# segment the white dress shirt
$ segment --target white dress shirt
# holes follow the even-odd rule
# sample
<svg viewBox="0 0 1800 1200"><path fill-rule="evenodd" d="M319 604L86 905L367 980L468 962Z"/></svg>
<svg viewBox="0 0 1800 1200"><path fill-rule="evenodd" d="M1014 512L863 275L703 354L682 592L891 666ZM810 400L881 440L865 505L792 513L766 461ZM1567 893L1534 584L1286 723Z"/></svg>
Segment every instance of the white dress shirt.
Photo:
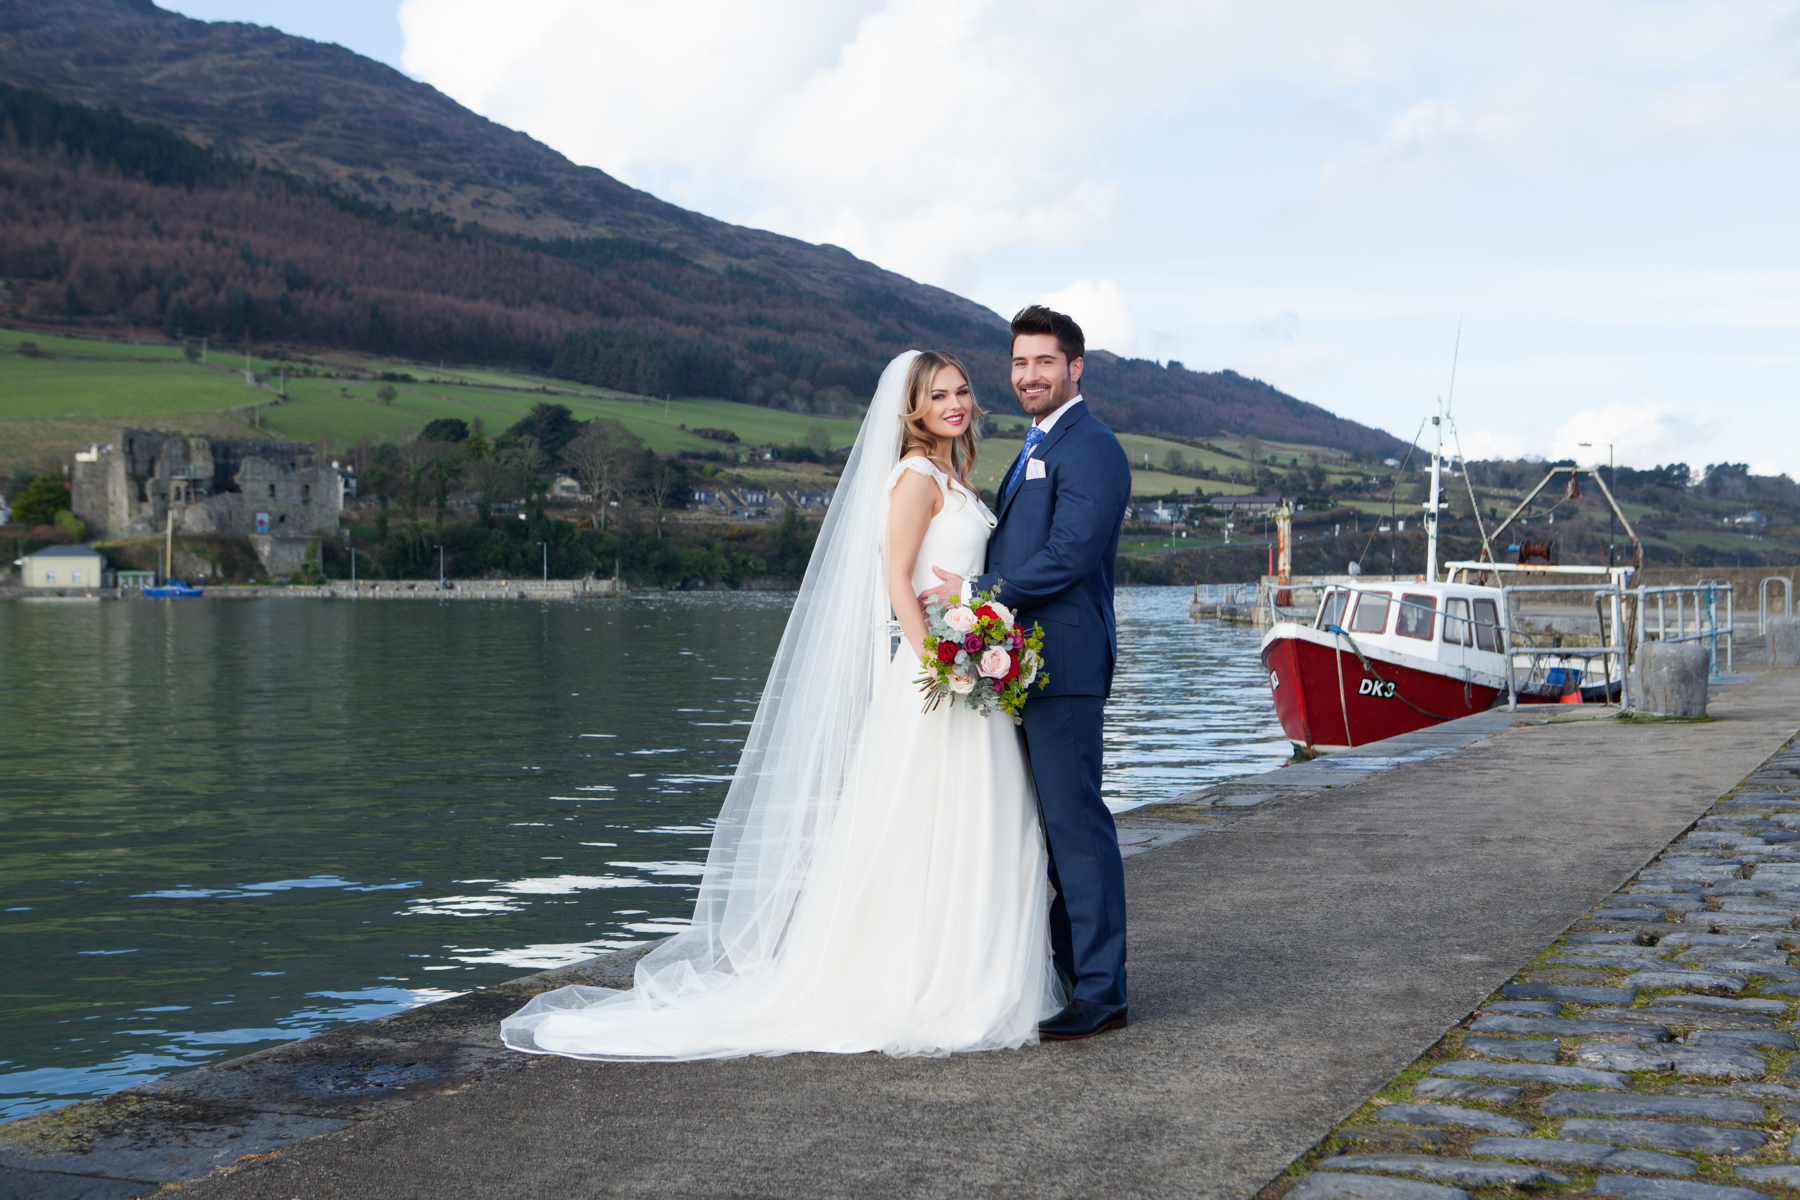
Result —
<svg viewBox="0 0 1800 1200"><path fill-rule="evenodd" d="M1075 405L1083 401L1083 395L1077 394L1050 413L1039 417L1034 420L1034 424L1047 436L1057 421Z"/></svg>

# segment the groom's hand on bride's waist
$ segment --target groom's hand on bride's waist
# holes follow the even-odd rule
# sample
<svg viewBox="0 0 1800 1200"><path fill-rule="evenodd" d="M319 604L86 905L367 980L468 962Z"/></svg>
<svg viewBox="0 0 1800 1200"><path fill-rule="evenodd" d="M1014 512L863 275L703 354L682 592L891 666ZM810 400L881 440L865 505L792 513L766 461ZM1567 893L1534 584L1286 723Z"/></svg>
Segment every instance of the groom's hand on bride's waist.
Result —
<svg viewBox="0 0 1800 1200"><path fill-rule="evenodd" d="M964 596L967 584L963 577L934 566L933 571L940 581L939 585L920 593L918 598L922 607L935 599L947 606Z"/></svg>

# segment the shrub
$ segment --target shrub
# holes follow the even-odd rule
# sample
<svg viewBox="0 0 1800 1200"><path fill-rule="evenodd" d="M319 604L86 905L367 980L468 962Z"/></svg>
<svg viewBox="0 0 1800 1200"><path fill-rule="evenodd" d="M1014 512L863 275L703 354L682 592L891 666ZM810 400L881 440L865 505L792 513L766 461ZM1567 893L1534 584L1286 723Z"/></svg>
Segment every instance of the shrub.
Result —
<svg viewBox="0 0 1800 1200"><path fill-rule="evenodd" d="M35 477L13 497L14 521L29 526L49 525L55 522L57 512L71 508L70 492L59 476L46 474Z"/></svg>
<svg viewBox="0 0 1800 1200"><path fill-rule="evenodd" d="M463 443L471 436L468 422L455 418L438 418L427 423L421 431L420 436L422 440Z"/></svg>

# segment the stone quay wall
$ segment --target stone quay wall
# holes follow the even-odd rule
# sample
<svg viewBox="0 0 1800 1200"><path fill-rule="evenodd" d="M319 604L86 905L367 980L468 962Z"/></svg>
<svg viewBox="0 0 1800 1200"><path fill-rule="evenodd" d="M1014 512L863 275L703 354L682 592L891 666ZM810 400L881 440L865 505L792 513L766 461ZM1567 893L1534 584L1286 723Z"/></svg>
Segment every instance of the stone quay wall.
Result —
<svg viewBox="0 0 1800 1200"><path fill-rule="evenodd" d="M387 580L363 581L332 580L320 585L236 585L208 587L206 598L225 599L278 597L287 598L325 598L371 600L529 600L571 599L628 594L628 588L620 581L609 579L586 580L452 580L441 586L438 580L396 581Z"/></svg>

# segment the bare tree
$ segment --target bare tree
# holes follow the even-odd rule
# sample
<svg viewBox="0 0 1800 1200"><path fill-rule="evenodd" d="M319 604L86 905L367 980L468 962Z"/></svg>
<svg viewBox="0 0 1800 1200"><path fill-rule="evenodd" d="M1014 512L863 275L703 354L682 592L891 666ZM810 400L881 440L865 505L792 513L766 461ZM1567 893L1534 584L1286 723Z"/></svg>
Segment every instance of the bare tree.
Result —
<svg viewBox="0 0 1800 1200"><path fill-rule="evenodd" d="M414 438L399 445L399 459L402 477L399 481L399 496L409 523L417 525L419 518L419 511L426 498L430 478L439 454L440 443Z"/></svg>
<svg viewBox="0 0 1800 1200"><path fill-rule="evenodd" d="M595 527L605 529L608 503L615 499L623 500L629 493L632 476L636 473L641 443L619 421L602 418L591 421L563 451L563 460L582 484L592 502Z"/></svg>
<svg viewBox="0 0 1800 1200"><path fill-rule="evenodd" d="M1250 482L1253 489L1258 487L1260 461L1262 456L1262 448L1259 438L1253 434L1243 437L1241 444L1242 449L1250 465Z"/></svg>
<svg viewBox="0 0 1800 1200"><path fill-rule="evenodd" d="M688 489L686 468L678 459L661 457L647 450L639 475L639 492L655 514L657 538L663 538L663 520L665 512L669 507L684 506Z"/></svg>

